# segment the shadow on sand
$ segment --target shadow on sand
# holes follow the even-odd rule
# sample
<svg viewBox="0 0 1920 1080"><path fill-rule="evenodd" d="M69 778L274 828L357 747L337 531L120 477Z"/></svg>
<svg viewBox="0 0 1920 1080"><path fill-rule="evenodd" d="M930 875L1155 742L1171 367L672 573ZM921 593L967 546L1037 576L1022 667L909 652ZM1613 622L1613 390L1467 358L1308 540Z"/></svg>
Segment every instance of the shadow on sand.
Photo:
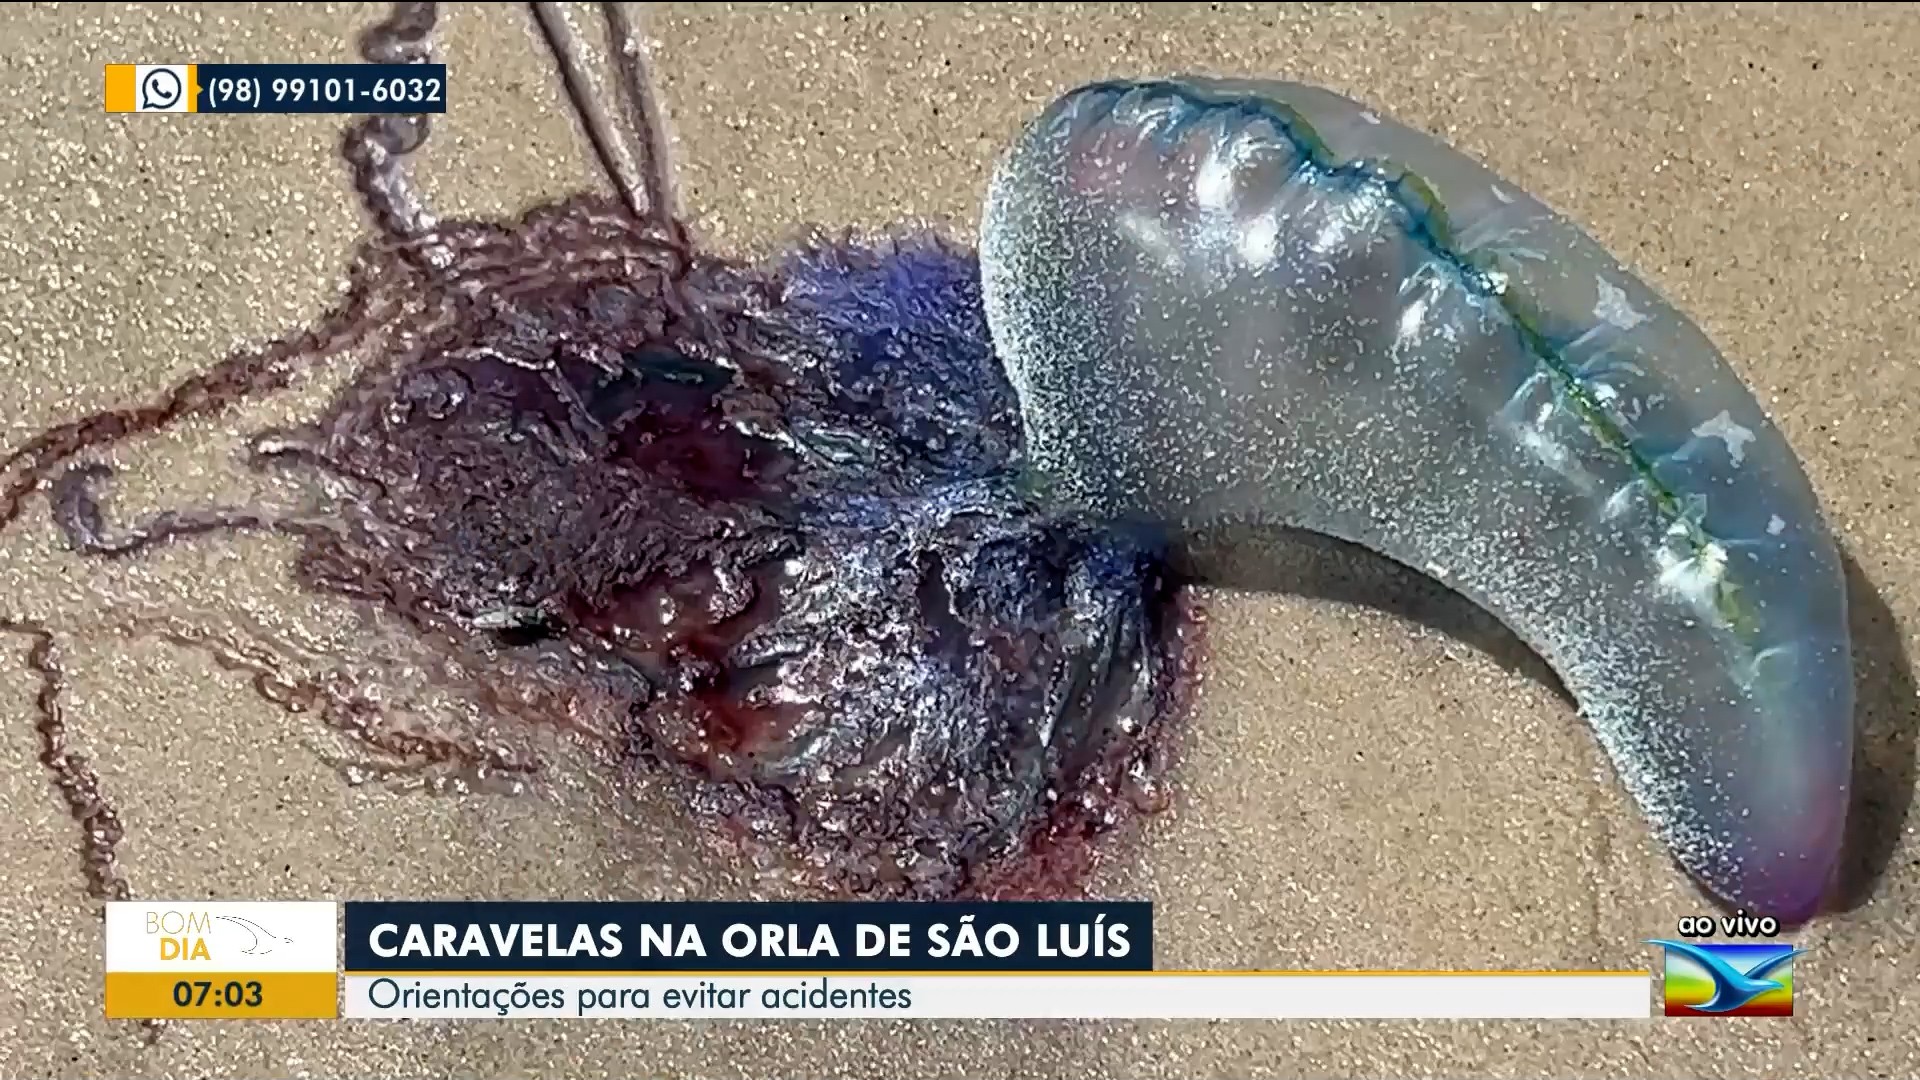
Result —
<svg viewBox="0 0 1920 1080"><path fill-rule="evenodd" d="M1830 911L1851 911L1871 900L1891 868L1915 794L1917 733L1920 729L1920 700L1900 629L1887 602L1844 546L1841 553L1847 583L1856 698L1854 767L1847 834ZM1237 579L1266 591L1371 608L1393 614L1442 633L1483 653L1504 669L1540 682L1572 705L1572 697L1544 661L1487 612L1435 580L1357 546L1314 534L1289 532L1277 537L1263 535L1258 544L1241 543L1247 538L1215 533L1201 539L1196 547L1215 559L1224 553L1259 552L1234 566Z"/></svg>

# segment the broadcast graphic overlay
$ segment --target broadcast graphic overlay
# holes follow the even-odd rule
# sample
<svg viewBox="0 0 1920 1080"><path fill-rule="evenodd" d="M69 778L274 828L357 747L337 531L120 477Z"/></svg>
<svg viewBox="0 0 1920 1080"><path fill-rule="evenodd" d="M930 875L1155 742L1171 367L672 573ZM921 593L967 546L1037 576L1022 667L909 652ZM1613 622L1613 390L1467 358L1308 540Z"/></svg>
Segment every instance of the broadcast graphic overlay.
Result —
<svg viewBox="0 0 1920 1080"><path fill-rule="evenodd" d="M1153 904L1140 901L849 902L349 902L279 903L119 902L107 906L105 1012L116 1019L861 1019L1648 1019L1653 1015L1648 971L1365 971L1166 970L1155 967ZM1747 978L1777 977L1747 966Z"/></svg>
<svg viewBox="0 0 1920 1080"><path fill-rule="evenodd" d="M1663 1000L1665 1016L1790 1017L1794 1011L1794 960L1805 952L1788 943L1700 943L1657 939L1650 943L1662 947L1665 954Z"/></svg>
<svg viewBox="0 0 1920 1080"><path fill-rule="evenodd" d="M1419 1018L1646 1019L1652 1014L1648 971L1368 972L1172 971L1155 969L1151 903L1018 901L967 903L810 902L774 903L345 903L344 1015L350 1018L429 1019L569 1018L635 1019L928 1018L1173 1019Z"/></svg>
<svg viewBox="0 0 1920 1080"><path fill-rule="evenodd" d="M338 905L331 902L127 902L110 902L105 910L105 1015L115 1019L330 1019L339 1017L339 970Z"/></svg>
<svg viewBox="0 0 1920 1080"><path fill-rule="evenodd" d="M104 106L107 113L320 114L445 113L447 101L447 70L444 64L393 64L349 63L341 64L105 64Z"/></svg>

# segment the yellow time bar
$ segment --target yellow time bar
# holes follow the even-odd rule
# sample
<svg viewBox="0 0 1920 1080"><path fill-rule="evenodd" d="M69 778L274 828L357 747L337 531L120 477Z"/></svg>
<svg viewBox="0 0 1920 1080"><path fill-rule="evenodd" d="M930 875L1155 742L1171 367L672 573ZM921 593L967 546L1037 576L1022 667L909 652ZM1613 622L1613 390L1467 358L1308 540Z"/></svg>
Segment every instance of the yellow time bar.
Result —
<svg viewBox="0 0 1920 1080"><path fill-rule="evenodd" d="M105 977L105 1012L108 1019L335 1019L339 1017L338 972L257 972L235 973L182 972L108 972Z"/></svg>

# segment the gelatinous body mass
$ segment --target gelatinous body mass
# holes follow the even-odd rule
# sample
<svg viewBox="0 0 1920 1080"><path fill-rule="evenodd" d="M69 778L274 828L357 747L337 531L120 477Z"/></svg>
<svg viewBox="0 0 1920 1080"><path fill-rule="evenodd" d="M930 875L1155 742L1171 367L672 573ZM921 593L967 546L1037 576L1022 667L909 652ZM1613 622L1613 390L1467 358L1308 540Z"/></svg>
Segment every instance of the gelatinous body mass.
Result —
<svg viewBox="0 0 1920 1080"><path fill-rule="evenodd" d="M1159 731L1175 704L1182 623L1152 552L1038 515L1015 489L1018 414L987 341L973 257L928 238L811 246L764 270L696 259L669 279L660 250L547 272L440 280L461 311L407 354L371 366L316 425L263 440L264 450L305 459L330 477L333 498L298 515L314 522L298 572L313 587L377 600L436 631L470 638L622 712L628 751L695 772L701 804L761 838L792 845L837 888L932 895L1017 884L1020 860L1099 830L1147 793ZM602 231L639 234L609 214Z"/></svg>
<svg viewBox="0 0 1920 1080"><path fill-rule="evenodd" d="M44 485L57 523L78 552L120 558L179 537L267 529L302 539L296 576L313 590L354 598L380 636L399 618L405 640L376 636L372 659L324 658L316 675L283 656L303 650L200 628L126 626L206 648L289 708L311 710L401 768L450 763L467 776L537 767L498 739L501 720L567 727L611 746L622 764L668 765L696 807L772 856L797 854L805 880L841 892L931 896L1074 892L1092 861L1091 839L1160 797L1154 785L1192 668L1195 620L1150 547L1046 513L1023 490L1019 408L988 337L975 255L925 233L802 244L763 264L703 255L679 219L639 33L625 5L601 4L614 99L595 100L579 28L553 4L531 4L535 23L615 195L536 206L513 224L442 220L420 199L406 160L427 139L429 117L371 116L345 132L341 149L377 234L355 260L349 297L312 329L192 375L156 403L87 416L42 432L1 461L0 528ZM111 526L97 490L112 469L80 455L273 391L349 354L363 365L317 421L253 439L253 464L308 479L256 506L174 509L128 527ZM56 637L49 625L0 614L0 629L33 639L44 759L86 832L88 883L98 896L128 895L112 852L121 829L88 761L68 751ZM360 41L367 60L414 63L432 57L436 4L400 3ZM454 733L406 713L413 702L444 705L488 731Z"/></svg>
<svg viewBox="0 0 1920 1080"><path fill-rule="evenodd" d="M1031 468L1048 495L1103 520L1167 524L1178 541L1212 532L1255 546L1275 528L1302 528L1362 544L1443 580L1499 617L1556 668L1676 859L1718 896L1785 920L1812 915L1834 871L1848 798L1852 727L1850 652L1840 560L1804 474L1784 440L1702 333L1568 221L1456 151L1336 94L1290 83L1192 80L1092 85L1065 96L1024 132L994 176L983 227L982 256L991 326L1023 406ZM1235 581L1198 547L1187 558L1202 577Z"/></svg>

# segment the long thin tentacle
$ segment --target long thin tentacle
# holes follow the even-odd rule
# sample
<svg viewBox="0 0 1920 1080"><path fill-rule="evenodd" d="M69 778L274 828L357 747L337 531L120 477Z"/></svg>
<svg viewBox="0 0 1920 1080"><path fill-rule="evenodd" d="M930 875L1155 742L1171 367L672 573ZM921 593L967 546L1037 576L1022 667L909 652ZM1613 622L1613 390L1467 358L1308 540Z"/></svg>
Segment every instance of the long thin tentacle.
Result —
<svg viewBox="0 0 1920 1080"><path fill-rule="evenodd" d="M117 535L109 530L100 501L89 486L112 475L111 467L98 461L74 466L52 483L51 490L55 521L72 549L82 554L113 558L127 557L178 539L212 533L275 529L297 533L302 523L260 510L243 507L225 507L193 511L166 511Z"/></svg>
<svg viewBox="0 0 1920 1080"><path fill-rule="evenodd" d="M313 328L258 348L231 355L206 371L188 377L154 403L105 411L47 429L0 459L0 530L15 521L25 500L59 464L84 451L164 428L182 418L219 412L240 401L286 387L298 375L327 357L353 346L379 323L370 266L358 262L351 272L352 283L346 298Z"/></svg>
<svg viewBox="0 0 1920 1080"><path fill-rule="evenodd" d="M24 635L31 641L27 664L38 676L41 686L36 700L39 716L35 726L40 744L40 761L50 771L73 818L83 829L82 859L88 890L93 897L105 900L126 900L132 893L117 860L116 847L125 832L118 813L103 793L99 775L87 757L72 750L61 700L67 690L67 677L52 629L35 620L0 616L0 631Z"/></svg>
<svg viewBox="0 0 1920 1080"><path fill-rule="evenodd" d="M557 4L536 2L528 6L556 62L569 102L578 116L603 171L636 220L649 217L647 182L640 174L639 153L626 144L592 86L587 73L587 61L580 37Z"/></svg>
<svg viewBox="0 0 1920 1080"><path fill-rule="evenodd" d="M406 166L406 156L418 150L429 134L430 122L426 114L369 116L346 132L341 149L351 168L353 185L378 230L395 239L411 238L431 229L435 223ZM361 38L361 55L372 63L423 63L431 61L433 49L431 35L437 20L437 4L428 2L396 2L387 19L370 28Z"/></svg>
<svg viewBox="0 0 1920 1080"><path fill-rule="evenodd" d="M672 167L668 154L665 117L648 71L644 40L627 3L607 2L601 5L619 78L619 92L628 123L643 155L640 170L650 211L663 224L677 219Z"/></svg>
<svg viewBox="0 0 1920 1080"><path fill-rule="evenodd" d="M120 863L117 848L126 831L119 812L104 792L100 775L88 757L73 750L62 702L68 688L68 678L52 628L36 620L0 615L0 633L23 635L30 643L27 664L39 680L35 729L39 745L38 760L50 773L73 820L82 828L80 851L84 882L91 897L106 901L130 900L133 891ZM140 1022L144 1042L151 1043L158 1039L170 1021L150 1019Z"/></svg>

